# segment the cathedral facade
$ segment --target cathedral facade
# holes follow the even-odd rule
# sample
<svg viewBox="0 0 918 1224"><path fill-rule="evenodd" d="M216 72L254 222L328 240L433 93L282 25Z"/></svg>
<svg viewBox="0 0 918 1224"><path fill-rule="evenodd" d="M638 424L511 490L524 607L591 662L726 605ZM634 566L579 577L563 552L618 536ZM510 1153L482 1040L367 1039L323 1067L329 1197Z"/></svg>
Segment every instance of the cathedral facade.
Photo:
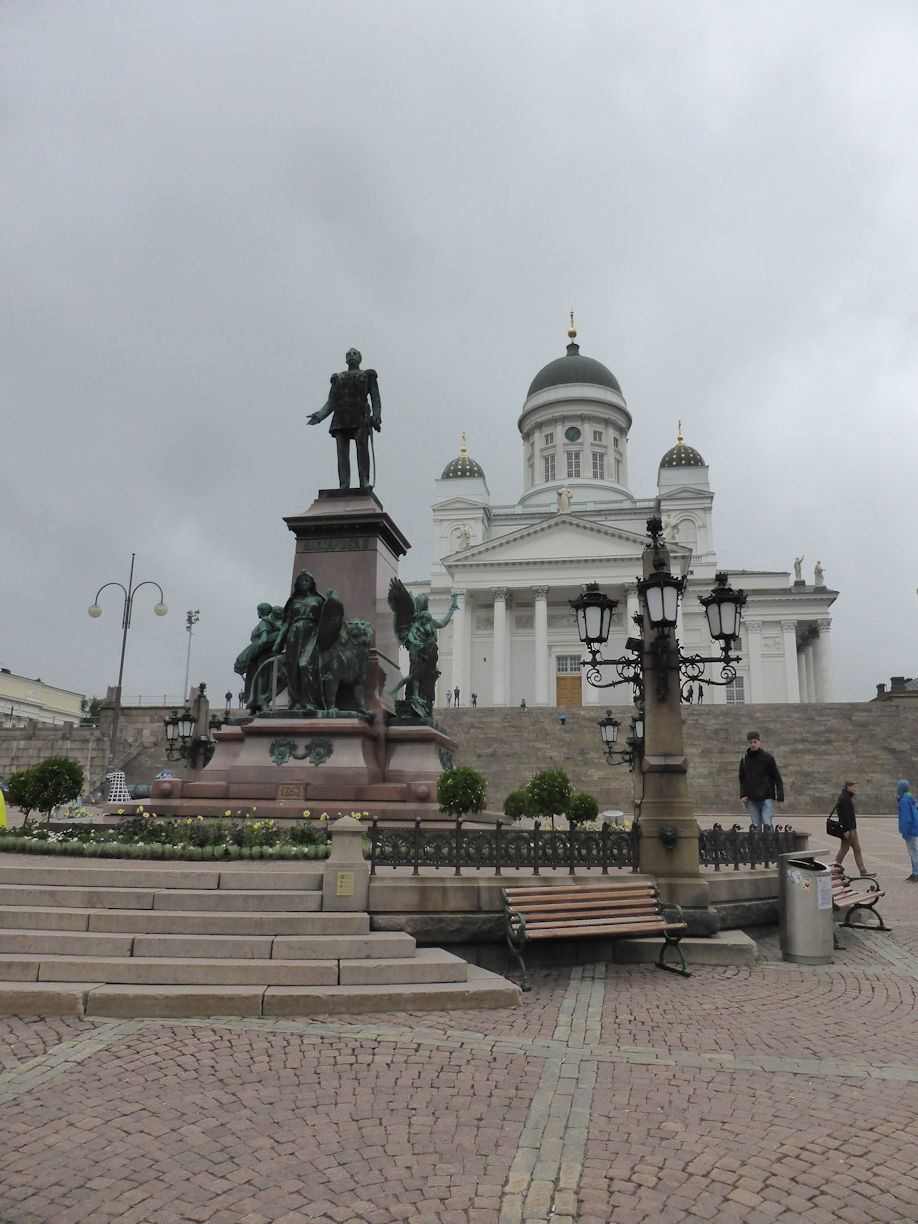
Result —
<svg viewBox="0 0 918 1224"><path fill-rule="evenodd" d="M715 655L699 596L711 590L717 569L728 569L731 584L747 592L736 680L726 687L705 687L704 702L825 702L833 699L829 609L838 593L824 587L818 566L812 586L803 580L798 561L794 574L729 568L716 558L713 528L713 495L704 458L679 435L676 443L661 459L655 496L637 499L628 486L628 437L632 419L618 380L604 364L581 353L572 325L565 354L543 367L530 384L518 422L523 451L522 494L514 505L492 505L484 468L467 453L464 438L460 455L448 463L437 483L433 509L434 559L430 580L408 584L415 594L427 593L434 616L443 618L454 594L459 607L440 635L438 705L458 687L463 706L475 695L479 706L631 705L630 685L596 690L582 676L582 650L569 604L590 581L618 602L606 656L623 656L638 607L637 585L649 516L660 513L675 572L686 577L677 633L685 654Z"/></svg>

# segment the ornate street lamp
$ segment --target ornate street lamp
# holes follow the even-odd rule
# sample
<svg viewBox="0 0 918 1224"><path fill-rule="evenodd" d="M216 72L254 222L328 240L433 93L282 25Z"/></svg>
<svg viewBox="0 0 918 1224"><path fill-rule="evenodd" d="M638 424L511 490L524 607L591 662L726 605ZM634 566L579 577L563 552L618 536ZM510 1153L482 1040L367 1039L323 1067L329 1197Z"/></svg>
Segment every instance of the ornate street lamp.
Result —
<svg viewBox="0 0 918 1224"><path fill-rule="evenodd" d="M156 616L163 616L167 614L162 587L157 582L146 580L134 586L133 581L135 554L132 554L128 585L113 581L102 585L96 593L93 603L88 610L90 617L97 618L102 615L102 609L98 602L101 594L108 586L117 586L124 595L122 622L122 639L119 668L114 704L108 768L109 779L115 770L116 744L121 709L122 685L127 636L130 626L134 596L143 586L152 585L158 590L160 599L153 609Z"/></svg>
<svg viewBox="0 0 918 1224"><path fill-rule="evenodd" d="M689 684L725 685L736 679L735 663L741 658L731 653L731 646L739 634L742 609L746 602L746 593L731 588L726 571L717 572L712 592L698 598L705 609L712 638L721 644L721 656L685 655L672 633L677 622L679 600L684 591L686 579L671 573L663 546L662 521L656 516L648 520L649 545L646 550L652 558L652 571L636 584L648 624L655 634L646 644L640 636L627 638L626 647L630 654L616 658L602 657L601 650L608 640L612 616L617 603L600 591L596 583L588 584L577 599L568 602L577 616L578 634L590 657L580 662L586 669L586 679L593 687L604 688L624 683L633 684L637 704L643 700L646 660L656 673L656 693L660 702L668 699L670 674L675 672L681 690ZM706 664L721 664L720 679L705 676ZM605 679L601 667L616 668L617 678Z"/></svg>
<svg viewBox="0 0 918 1224"><path fill-rule="evenodd" d="M730 587L726 571L718 571L715 576L715 585L710 594L698 598L705 610L712 639L725 643L728 649L733 640L739 638L742 610L748 600L745 592L734 590Z"/></svg>
<svg viewBox="0 0 918 1224"><path fill-rule="evenodd" d="M607 709L604 718L598 723L607 761L610 765L625 764L633 768L634 761L643 755L643 715L639 710L631 717L631 733L626 740L626 749L616 749L621 722L614 717L611 710Z"/></svg>
<svg viewBox="0 0 918 1224"><path fill-rule="evenodd" d="M187 705L180 715L174 710L163 720L166 740L166 755L169 760L183 759L188 761L192 768L197 768L199 757L202 765L206 765L212 757L215 750L215 743L211 734L222 727L223 721L216 716L209 716L208 732L203 736L195 736L197 718Z"/></svg>
<svg viewBox="0 0 918 1224"><path fill-rule="evenodd" d="M605 645L608 640L613 613L618 605L618 601L611 599L600 591L597 583L588 583L577 598L568 602L576 615L579 640L591 651L597 646Z"/></svg>
<svg viewBox="0 0 918 1224"><path fill-rule="evenodd" d="M612 659L602 658L600 651L608 642L613 614L619 603L602 593L596 583L588 583L577 598L569 601L572 612L576 615L579 639L590 654L590 659L581 661L581 666L587 666L586 678L591 685L598 688L613 687L623 683L631 683L638 701L643 683L641 661L642 639L638 637L629 637L626 642L626 648L631 654ZM600 666L615 666L618 678L606 680Z"/></svg>

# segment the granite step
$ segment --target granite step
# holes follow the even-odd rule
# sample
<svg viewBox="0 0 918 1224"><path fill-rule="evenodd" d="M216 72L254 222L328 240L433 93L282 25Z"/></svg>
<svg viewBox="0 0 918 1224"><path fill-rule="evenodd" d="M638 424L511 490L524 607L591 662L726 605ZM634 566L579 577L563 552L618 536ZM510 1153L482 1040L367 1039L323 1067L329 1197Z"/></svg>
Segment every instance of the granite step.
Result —
<svg viewBox="0 0 918 1224"><path fill-rule="evenodd" d="M445 982L295 986L225 985L125 985L100 982L0 982L0 1014L89 1016L131 1018L282 1017L331 1014L360 1014L385 1011L418 1011L515 1007L521 998L519 988L496 974L470 964L465 981Z"/></svg>
<svg viewBox="0 0 918 1224"><path fill-rule="evenodd" d="M416 947L413 937L401 932L372 932L350 935L231 936L221 935L103 933L90 931L52 931L37 929L0 930L0 954L16 956L31 955L83 955L108 957L235 958L246 960L287 959L303 960L400 958L413 956Z"/></svg>
<svg viewBox="0 0 918 1224"><path fill-rule="evenodd" d="M283 891L321 891L324 869L322 862L303 860L265 864L260 861L225 861L206 867L193 867L186 863L125 860L96 860L81 858L40 856L17 856L17 861L0 860L0 885L23 885L117 889L151 889Z"/></svg>
<svg viewBox="0 0 918 1224"><path fill-rule="evenodd" d="M422 948L413 957L345 960L248 960L205 958L126 957L29 955L4 957L0 964L0 982L103 982L108 984L159 985L231 985L292 986L431 983L436 982L463 982L470 966L461 958L438 948Z"/></svg>
<svg viewBox="0 0 918 1224"><path fill-rule="evenodd" d="M171 888L111 888L55 886L26 883L0 884L0 906L16 906L107 909L168 910L201 910L318 911L321 906L321 891L317 889L303 890L284 889L264 890L225 888L194 890Z"/></svg>
<svg viewBox="0 0 918 1224"><path fill-rule="evenodd" d="M348 935L365 934L369 929L369 917L365 912L246 912L116 909L75 909L20 906L0 906L0 928L15 928L80 930L103 933L205 935Z"/></svg>

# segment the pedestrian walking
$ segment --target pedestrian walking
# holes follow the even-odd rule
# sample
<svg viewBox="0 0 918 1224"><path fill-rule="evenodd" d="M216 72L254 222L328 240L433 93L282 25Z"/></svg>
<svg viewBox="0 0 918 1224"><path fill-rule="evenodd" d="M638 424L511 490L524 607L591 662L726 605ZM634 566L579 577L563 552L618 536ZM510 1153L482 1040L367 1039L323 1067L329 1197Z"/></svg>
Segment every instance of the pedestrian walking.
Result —
<svg viewBox="0 0 918 1224"><path fill-rule="evenodd" d="M453 695L454 707L458 708L460 704L460 689L458 685L456 685L453 690Z"/></svg>
<svg viewBox="0 0 918 1224"><path fill-rule="evenodd" d="M700 682L698 687L697 704L701 705L703 702L704 689L703 686Z"/></svg>
<svg viewBox="0 0 918 1224"><path fill-rule="evenodd" d="M525 697L523 697L520 702L520 708L522 709L526 709L527 707L527 702Z"/></svg>
<svg viewBox="0 0 918 1224"><path fill-rule="evenodd" d="M688 704L692 704L694 694L693 690L693 686L689 684L686 689L685 696L685 702Z"/></svg>
<svg viewBox="0 0 918 1224"><path fill-rule="evenodd" d="M451 690L447 689L446 692L446 702L448 709L451 706L452 694Z"/></svg>
<svg viewBox="0 0 918 1224"><path fill-rule="evenodd" d="M897 783L898 809L898 823L900 833L905 841L911 859L911 873L907 879L911 882L918 882L918 806L914 797L910 791L910 783L904 779L900 779Z"/></svg>
<svg viewBox="0 0 918 1224"><path fill-rule="evenodd" d="M835 861L838 865L842 864L849 850L853 851L856 866L862 876L869 874L865 866L857 830L854 803L854 799L857 789L857 781L845 781L842 791L838 797L835 810L838 819L844 830Z"/></svg>
<svg viewBox="0 0 918 1224"><path fill-rule="evenodd" d="M741 802L747 807L752 825L757 828L773 828L774 802L783 803L784 799L783 782L774 757L763 749L759 732L751 731L747 733L747 750L740 762L739 775Z"/></svg>
<svg viewBox="0 0 918 1224"><path fill-rule="evenodd" d="M566 713L562 712L559 717L560 717L560 724L563 729L566 725Z"/></svg>
<svg viewBox="0 0 918 1224"><path fill-rule="evenodd" d="M477 703L478 697L477 692L472 691L471 696L471 704L473 708L477 707Z"/></svg>

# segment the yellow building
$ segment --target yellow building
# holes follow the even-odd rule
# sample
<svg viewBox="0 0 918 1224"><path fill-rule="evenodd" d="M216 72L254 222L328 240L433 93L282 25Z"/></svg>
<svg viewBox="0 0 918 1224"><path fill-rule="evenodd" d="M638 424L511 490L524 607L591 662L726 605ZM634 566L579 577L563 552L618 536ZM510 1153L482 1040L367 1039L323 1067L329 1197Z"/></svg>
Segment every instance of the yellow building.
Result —
<svg viewBox="0 0 918 1224"><path fill-rule="evenodd" d="M25 726L30 720L41 725L60 726L69 723L79 724L83 695L46 684L40 678L32 679L13 674L8 668L0 668L0 727Z"/></svg>

